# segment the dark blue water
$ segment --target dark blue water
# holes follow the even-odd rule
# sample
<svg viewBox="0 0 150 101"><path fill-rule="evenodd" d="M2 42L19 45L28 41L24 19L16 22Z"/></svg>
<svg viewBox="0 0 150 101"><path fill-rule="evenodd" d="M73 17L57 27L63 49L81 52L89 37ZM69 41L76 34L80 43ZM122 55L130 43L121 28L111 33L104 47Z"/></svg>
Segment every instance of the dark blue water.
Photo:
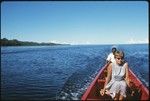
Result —
<svg viewBox="0 0 150 101"><path fill-rule="evenodd" d="M41 46L19 47L1 47L1 94L2 100L10 100L8 101L15 100L54 100L58 99L71 100L76 100L80 99L83 93L87 88L90 83L94 78L98 72L101 67L105 64L105 59L111 50L111 45L87 45L83 46ZM138 45L118 45L117 47L125 52L125 58L128 62L131 70L140 78L144 85L149 88L149 65L148 58L149 60L148 44L142 44Z"/></svg>

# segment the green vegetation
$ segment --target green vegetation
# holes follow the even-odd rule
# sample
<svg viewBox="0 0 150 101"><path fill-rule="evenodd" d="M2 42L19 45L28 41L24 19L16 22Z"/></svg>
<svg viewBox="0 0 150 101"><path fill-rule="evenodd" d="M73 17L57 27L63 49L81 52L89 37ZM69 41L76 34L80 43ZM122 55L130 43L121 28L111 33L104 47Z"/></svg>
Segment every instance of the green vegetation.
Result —
<svg viewBox="0 0 150 101"><path fill-rule="evenodd" d="M3 38L2 40L1 38L1 46L47 46L60 45L65 45L63 44L49 43L39 43L35 42L21 41L16 40L18 39L8 40L7 38Z"/></svg>

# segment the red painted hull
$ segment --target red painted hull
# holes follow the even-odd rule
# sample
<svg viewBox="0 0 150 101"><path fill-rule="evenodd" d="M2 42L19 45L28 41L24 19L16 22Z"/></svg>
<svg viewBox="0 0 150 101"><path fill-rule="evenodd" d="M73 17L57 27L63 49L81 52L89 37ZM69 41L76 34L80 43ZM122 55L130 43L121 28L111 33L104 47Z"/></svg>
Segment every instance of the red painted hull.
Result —
<svg viewBox="0 0 150 101"><path fill-rule="evenodd" d="M85 92L82 97L81 100L93 100L91 101L96 100L111 100L111 97L105 96L101 96L99 93L100 89L102 89L104 85L105 79L104 80L105 71L107 66L104 66L99 72L95 78ZM129 88L129 92L130 91L134 89L136 91L137 91L134 95L130 95L130 92L127 93L127 97L126 100L149 100L149 91L142 83L129 68L129 78L134 85L131 85L133 86Z"/></svg>

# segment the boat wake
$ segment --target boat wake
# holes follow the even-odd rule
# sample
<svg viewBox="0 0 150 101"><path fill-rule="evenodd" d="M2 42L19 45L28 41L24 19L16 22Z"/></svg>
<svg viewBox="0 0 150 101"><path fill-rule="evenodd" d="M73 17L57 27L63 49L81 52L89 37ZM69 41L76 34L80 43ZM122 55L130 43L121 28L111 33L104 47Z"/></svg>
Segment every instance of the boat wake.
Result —
<svg viewBox="0 0 150 101"><path fill-rule="evenodd" d="M98 59L97 62L95 58L93 61L92 59L92 63L90 60L90 63L85 67L87 68L79 69L71 75L65 83L63 87L61 87L63 88L59 90L56 96L56 100L80 100L81 97L84 92L87 88L91 82L95 77L98 72L99 69L101 69L97 67L103 67L98 65L100 64Z"/></svg>

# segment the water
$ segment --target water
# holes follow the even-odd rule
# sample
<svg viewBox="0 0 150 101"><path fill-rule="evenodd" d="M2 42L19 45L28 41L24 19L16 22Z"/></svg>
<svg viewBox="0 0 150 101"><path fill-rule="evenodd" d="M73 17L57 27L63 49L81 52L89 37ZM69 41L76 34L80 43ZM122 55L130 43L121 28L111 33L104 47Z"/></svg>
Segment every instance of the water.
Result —
<svg viewBox="0 0 150 101"><path fill-rule="evenodd" d="M1 47L1 94L2 100L10 100L8 101L17 100L33 100L31 101L38 100L55 100L59 99L70 100L79 100L84 92L87 88L98 72L105 63L105 59L111 50L111 45L87 45L83 46L75 45L73 46L37 46L15 47ZM117 47L125 52L125 58L128 62L131 70L136 74L147 88L149 88L149 76L148 78L149 70L149 65L148 58L149 54L148 49L148 44L143 44L139 45L118 45Z"/></svg>

